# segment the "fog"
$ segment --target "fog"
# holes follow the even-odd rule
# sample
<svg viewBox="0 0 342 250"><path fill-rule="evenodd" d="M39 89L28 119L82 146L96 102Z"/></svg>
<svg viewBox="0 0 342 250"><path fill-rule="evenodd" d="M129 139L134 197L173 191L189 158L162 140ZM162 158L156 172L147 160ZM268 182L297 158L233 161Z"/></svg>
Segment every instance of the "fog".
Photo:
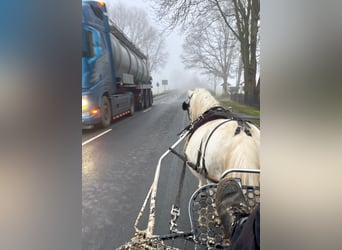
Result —
<svg viewBox="0 0 342 250"><path fill-rule="evenodd" d="M207 76L196 70L190 69L185 69L181 59L182 50L182 46L184 39L183 35L178 28L171 31L165 33L166 50L168 51L168 57L167 62L163 68L157 72L152 72L153 84L154 92L159 92L170 89L190 89L201 86L208 88L212 88L212 84L210 84L210 81ZM128 1L112 0L105 0L109 6L115 4L120 3L126 6L132 6L143 9L148 15L148 19L150 22L150 24L160 30L162 30L165 28L160 23L156 22L156 18L150 2L149 0L132 0ZM168 85L165 89L161 84L163 80L168 80ZM157 83L159 83L160 87L157 87Z"/></svg>

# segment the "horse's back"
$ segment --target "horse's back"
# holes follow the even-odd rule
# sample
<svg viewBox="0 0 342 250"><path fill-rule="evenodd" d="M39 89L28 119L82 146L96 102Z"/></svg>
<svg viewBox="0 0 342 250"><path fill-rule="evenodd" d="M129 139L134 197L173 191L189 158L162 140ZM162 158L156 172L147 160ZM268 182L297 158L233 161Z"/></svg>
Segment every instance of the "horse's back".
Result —
<svg viewBox="0 0 342 250"><path fill-rule="evenodd" d="M189 160L193 163L198 163L204 165L209 173L219 179L224 171L229 169L236 168L240 169L245 168L259 169L259 157L260 135L260 130L255 125L248 123L247 127L249 131L247 132L238 130L239 126L242 126L236 120L219 119L208 122L197 129L193 134L187 144L185 152ZM253 182L253 184L258 185L259 183L258 177L245 177L246 175L240 175L240 174L234 177L239 177L248 183ZM199 161L203 156L204 160Z"/></svg>

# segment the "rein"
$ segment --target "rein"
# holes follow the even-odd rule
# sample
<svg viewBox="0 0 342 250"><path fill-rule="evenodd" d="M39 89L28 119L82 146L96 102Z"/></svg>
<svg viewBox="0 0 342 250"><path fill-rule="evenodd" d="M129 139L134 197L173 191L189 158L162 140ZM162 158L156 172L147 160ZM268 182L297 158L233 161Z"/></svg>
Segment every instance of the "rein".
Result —
<svg viewBox="0 0 342 250"><path fill-rule="evenodd" d="M183 162L194 170L202 175L203 175L209 180L214 183L218 183L219 181L218 179L212 176L207 172L206 168L201 168L200 169L199 164L194 164L191 162L187 160L187 157L180 154L176 151L173 149L169 148L170 151L180 158Z"/></svg>
<svg viewBox="0 0 342 250"><path fill-rule="evenodd" d="M189 132L187 141L188 140L189 140L196 130L203 125L208 122L211 121L218 119L231 119L233 118L233 114L228 110L220 106L215 106L217 107L213 107L206 111L189 125L182 130L179 134L181 134L185 131ZM201 167L200 162L200 157L201 152L199 150L199 154L198 159L196 164L192 163L193 162L188 161L187 157L185 154L184 156L172 149L169 149L170 151L180 158L183 162L194 170L202 175L203 175L209 180L214 183L218 183L219 181L218 179L213 176L209 174L205 166ZM209 140L209 138L206 144L206 146ZM218 127L222 125L223 123L218 126ZM226 120L224 123L227 122ZM217 128L213 129L216 130Z"/></svg>
<svg viewBox="0 0 342 250"><path fill-rule="evenodd" d="M228 123L229 122L234 120L226 120L216 126L211 132L206 141L205 146L203 152L203 157L201 150L199 150L198 154L197 165L200 170L201 168L203 173L204 172L207 174L203 175L207 178L208 174L209 175L206 167L205 160L205 154L208 143L211 137L218 128L224 124ZM213 182L218 183L219 181L219 180L215 178L215 181ZM200 158L202 158L202 164L199 163ZM202 140L200 149L201 149L202 145Z"/></svg>

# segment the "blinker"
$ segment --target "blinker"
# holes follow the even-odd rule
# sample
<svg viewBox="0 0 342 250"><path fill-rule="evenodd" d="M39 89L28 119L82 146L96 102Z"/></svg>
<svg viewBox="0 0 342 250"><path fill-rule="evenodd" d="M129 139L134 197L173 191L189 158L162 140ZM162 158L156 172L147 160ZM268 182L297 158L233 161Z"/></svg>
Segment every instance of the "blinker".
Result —
<svg viewBox="0 0 342 250"><path fill-rule="evenodd" d="M185 111L188 110L189 107L189 103L188 103L184 101L182 105L182 109Z"/></svg>

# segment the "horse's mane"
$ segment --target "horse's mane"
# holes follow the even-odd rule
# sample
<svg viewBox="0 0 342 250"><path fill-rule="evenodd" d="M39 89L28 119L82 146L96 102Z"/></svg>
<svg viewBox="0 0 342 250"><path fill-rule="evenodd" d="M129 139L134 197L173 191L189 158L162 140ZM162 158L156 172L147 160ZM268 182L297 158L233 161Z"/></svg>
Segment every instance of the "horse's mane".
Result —
<svg viewBox="0 0 342 250"><path fill-rule="evenodd" d="M206 111L213 107L218 106L220 106L220 103L213 97L209 91L203 88L197 88L190 94L192 95L191 100L190 107L191 111L191 115L190 119L193 121L201 115Z"/></svg>

